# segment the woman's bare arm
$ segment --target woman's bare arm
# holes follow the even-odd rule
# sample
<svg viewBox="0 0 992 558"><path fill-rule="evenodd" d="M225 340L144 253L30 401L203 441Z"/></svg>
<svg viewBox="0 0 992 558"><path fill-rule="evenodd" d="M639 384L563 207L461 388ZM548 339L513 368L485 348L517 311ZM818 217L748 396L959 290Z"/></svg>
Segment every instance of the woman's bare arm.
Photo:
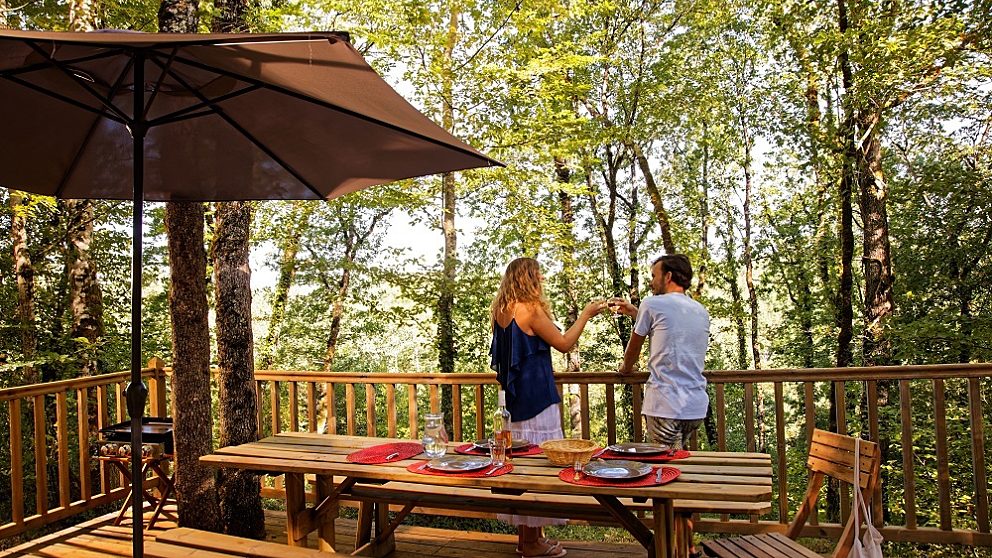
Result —
<svg viewBox="0 0 992 558"><path fill-rule="evenodd" d="M521 305L517 311L517 323L525 332L529 329L536 335L560 352L567 352L574 347L584 328L590 318L603 310L606 306L605 301L592 301L582 311L573 325L563 334L540 307L529 305L525 306Z"/></svg>

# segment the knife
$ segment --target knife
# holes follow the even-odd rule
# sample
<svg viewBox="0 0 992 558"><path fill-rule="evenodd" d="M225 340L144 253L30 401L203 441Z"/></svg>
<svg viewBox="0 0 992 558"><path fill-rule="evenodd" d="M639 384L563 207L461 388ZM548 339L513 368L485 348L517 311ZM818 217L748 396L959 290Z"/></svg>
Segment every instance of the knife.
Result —
<svg viewBox="0 0 992 558"><path fill-rule="evenodd" d="M484 473L484 476L489 476L495 473L495 472L503 467L502 465L497 465L499 466L494 466Z"/></svg>
<svg viewBox="0 0 992 558"><path fill-rule="evenodd" d="M399 452L395 452L386 456L385 461L388 461L399 456Z"/></svg>
<svg viewBox="0 0 992 558"><path fill-rule="evenodd" d="M656 484L660 484L662 481L663 472L664 467L660 467L657 469L656 480Z"/></svg>
<svg viewBox="0 0 992 558"><path fill-rule="evenodd" d="M592 455L591 458L597 458L604 454L610 448L606 447L605 447Z"/></svg>

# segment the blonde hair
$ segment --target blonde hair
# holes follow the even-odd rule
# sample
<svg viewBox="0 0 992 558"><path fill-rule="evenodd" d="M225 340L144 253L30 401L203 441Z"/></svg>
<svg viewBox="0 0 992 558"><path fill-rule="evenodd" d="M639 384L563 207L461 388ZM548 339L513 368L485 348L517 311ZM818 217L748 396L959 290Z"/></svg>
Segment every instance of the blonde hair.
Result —
<svg viewBox="0 0 992 558"><path fill-rule="evenodd" d="M508 265L503 277L498 291L491 305L491 319L494 324L498 313L509 313L511 304L524 304L537 306L550 318L552 318L549 302L545 296L541 285L539 264L534 258L516 258Z"/></svg>

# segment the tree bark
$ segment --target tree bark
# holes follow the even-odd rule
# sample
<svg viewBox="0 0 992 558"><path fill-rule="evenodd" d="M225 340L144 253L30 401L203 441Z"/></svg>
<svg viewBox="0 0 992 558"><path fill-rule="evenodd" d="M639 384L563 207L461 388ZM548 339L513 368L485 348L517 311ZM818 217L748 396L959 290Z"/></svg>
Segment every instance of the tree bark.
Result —
<svg viewBox="0 0 992 558"><path fill-rule="evenodd" d="M12 212L11 232L14 266L14 273L16 277L18 300L18 313L22 359L27 362L34 358L37 348L37 337L34 297L35 286L34 277L34 268L28 244L27 208L23 194L10 189L9 200ZM36 383L38 379L37 369L29 365L22 370L22 381L26 384Z"/></svg>
<svg viewBox="0 0 992 558"><path fill-rule="evenodd" d="M70 0L69 5L69 28L71 31L82 32L93 30L96 16L95 11L96 6L94 0Z"/></svg>
<svg viewBox="0 0 992 558"><path fill-rule="evenodd" d="M215 33L246 33L252 31L249 24L247 16L249 6L247 0L215 0L214 4L214 8L217 14L214 20L211 24L211 31Z"/></svg>
<svg viewBox="0 0 992 558"><path fill-rule="evenodd" d="M664 206L663 200L650 167L650 162L639 145L632 141L628 141L626 145L634 156L645 180L645 185L654 207L654 214L660 229L664 249L667 254L676 254L676 246L672 237L670 219L667 211Z"/></svg>
<svg viewBox="0 0 992 558"><path fill-rule="evenodd" d="M169 304L172 327L173 362L172 389L172 413L175 425L176 470L175 477L180 525L221 532L220 512L214 470L199 463L199 458L213 452L212 436L210 364L210 339L206 285L206 255L204 247L204 208L200 202L169 202L166 206L166 220L171 278Z"/></svg>
<svg viewBox="0 0 992 558"><path fill-rule="evenodd" d="M703 154L701 178L700 223L700 260L697 269L697 283L695 291L695 298L699 298L703 293L708 273L709 253L709 247L708 238L711 219L709 205L709 159L708 126L704 120L703 125Z"/></svg>
<svg viewBox="0 0 992 558"><path fill-rule="evenodd" d="M571 179L571 172L563 159L556 157L554 161L555 181L560 185L557 193L560 217L563 227L561 236L558 240L557 245L562 268L559 278L561 282L561 293L565 301L565 330L577 321L579 313L578 300L575 283L575 260L574 256L576 241L574 231L574 223L575 219L572 196L565 190ZM569 388L567 405L572 435L575 436L581 433L581 403L578 385L573 384ZM565 355L567 372L578 372L582 369L579 346L577 342Z"/></svg>
<svg viewBox="0 0 992 558"><path fill-rule="evenodd" d="M852 261L854 248L853 225L852 191L855 180L855 163L857 155L854 109L852 94L853 80L849 55L846 48L841 51L840 58L845 99L843 103L844 117L839 131L843 150L842 174L839 186L839 202L840 206L839 235L841 251L840 256L840 278L835 307L836 311L836 324L838 331L838 341L836 355L836 366L841 367L849 366L854 358L850 344L853 337L853 313L852 298L853 282ZM838 12L839 30L842 34L847 32L848 22L846 0L838 0Z"/></svg>
<svg viewBox="0 0 992 558"><path fill-rule="evenodd" d="M454 373L456 368L457 349L455 345L456 331L453 314L456 282L457 260L457 232L455 227L456 205L456 182L454 173L445 173L442 177L442 231L444 239L443 269L440 285L437 310L438 324L438 337L437 341L440 373ZM460 12L456 4L452 3L449 6L447 33L442 62L445 70L442 80L442 126L447 130L452 130L455 122L454 107L454 53L458 38L458 23ZM444 414L446 430L452 432L452 390L450 385L443 385L441 391L441 410Z"/></svg>
<svg viewBox="0 0 992 558"><path fill-rule="evenodd" d="M249 265L249 243L252 205L248 202L226 202L217 204L215 237L213 247L217 333L220 434L219 446L223 447L253 442L258 440L256 416L257 403L254 385L254 367L251 310L251 271ZM226 532L233 535L262 539L265 533L258 476L248 471L221 469L218 475L218 488L222 521Z"/></svg>
<svg viewBox="0 0 992 558"><path fill-rule="evenodd" d="M61 203L68 222L66 244L72 327L71 337L76 338L85 338L91 345L104 335L102 291L98 279L96 268L90 254L90 247L93 235L94 211L94 203L90 200L66 200ZM99 368L97 357L88 350L88 356L84 359L81 372L84 376L96 373Z"/></svg>

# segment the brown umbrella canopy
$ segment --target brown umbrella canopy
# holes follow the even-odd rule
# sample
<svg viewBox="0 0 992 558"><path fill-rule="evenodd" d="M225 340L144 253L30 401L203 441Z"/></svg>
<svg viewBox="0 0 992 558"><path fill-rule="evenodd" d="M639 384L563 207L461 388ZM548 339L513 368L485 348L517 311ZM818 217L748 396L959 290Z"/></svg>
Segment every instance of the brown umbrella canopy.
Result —
<svg viewBox="0 0 992 558"><path fill-rule="evenodd" d="M135 60L143 58L144 118L147 128L144 143L143 199L152 200L320 199L339 196L368 186L421 175L499 164L450 135L415 109L378 76L341 33L255 35L182 35L127 33L59 33L0 31L0 185L65 198L132 199L132 180Z"/></svg>
<svg viewBox="0 0 992 558"><path fill-rule="evenodd" d="M341 33L253 35L180 35L115 32L63 33L0 31L0 186L64 198L129 199L133 200L131 382L127 389L127 405L131 419L133 455L140 455L141 420L147 393L140 379L142 200L188 200L323 199L402 178L500 164L454 138L407 103L374 72ZM142 522L133 522L133 556L142 556ZM133 517L140 517L143 498L132 497ZM132 478L141 478L141 461L132 461Z"/></svg>

